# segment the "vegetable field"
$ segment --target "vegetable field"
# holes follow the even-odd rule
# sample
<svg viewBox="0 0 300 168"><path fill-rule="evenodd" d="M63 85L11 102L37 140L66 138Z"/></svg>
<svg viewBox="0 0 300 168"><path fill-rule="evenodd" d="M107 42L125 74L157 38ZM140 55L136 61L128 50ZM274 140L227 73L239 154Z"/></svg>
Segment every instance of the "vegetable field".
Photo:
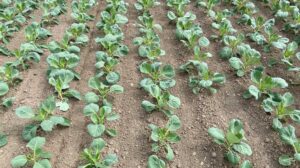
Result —
<svg viewBox="0 0 300 168"><path fill-rule="evenodd" d="M126 168L221 168L225 167L242 168L265 168L300 167L300 2L296 0L105 0L2 0L0 7L0 168L28 168L109 168L113 167Z"/></svg>

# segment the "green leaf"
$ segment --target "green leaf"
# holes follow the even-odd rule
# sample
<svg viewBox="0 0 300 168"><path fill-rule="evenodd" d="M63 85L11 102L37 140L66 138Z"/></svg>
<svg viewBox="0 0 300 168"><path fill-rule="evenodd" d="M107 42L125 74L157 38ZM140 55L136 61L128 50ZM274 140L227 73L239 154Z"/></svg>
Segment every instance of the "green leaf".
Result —
<svg viewBox="0 0 300 168"><path fill-rule="evenodd" d="M144 100L144 102L143 100L141 105L146 112L151 112L156 109L156 105L148 101Z"/></svg>
<svg viewBox="0 0 300 168"><path fill-rule="evenodd" d="M26 146L27 147L34 151L38 149L41 149L44 145L46 141L44 137L36 137L32 138Z"/></svg>
<svg viewBox="0 0 300 168"><path fill-rule="evenodd" d="M68 89L65 93L64 91L64 96L68 97L69 98L74 98L78 100L81 100L81 95L79 91L72 89Z"/></svg>
<svg viewBox="0 0 300 168"><path fill-rule="evenodd" d="M124 88L122 86L118 85L112 85L110 88L110 92L113 93L123 93L124 92Z"/></svg>
<svg viewBox="0 0 300 168"><path fill-rule="evenodd" d="M176 108L179 108L181 103L179 98L172 95L169 96L168 104L170 107L178 109Z"/></svg>
<svg viewBox="0 0 300 168"><path fill-rule="evenodd" d="M103 133L105 130L105 126L101 124L90 124L87 126L88 132L92 137L97 138L95 137L100 137Z"/></svg>
<svg viewBox="0 0 300 168"><path fill-rule="evenodd" d="M272 125L273 129L275 129L277 131L281 130L283 126L279 119L278 118L274 118L273 121Z"/></svg>
<svg viewBox="0 0 300 168"><path fill-rule="evenodd" d="M250 161L249 160L245 160L240 167L241 168L252 168L253 167Z"/></svg>
<svg viewBox="0 0 300 168"><path fill-rule="evenodd" d="M231 163L235 165L237 165L239 163L240 159L240 158L236 153L232 151L227 151L229 152L225 153L225 158Z"/></svg>
<svg viewBox="0 0 300 168"><path fill-rule="evenodd" d="M98 95L93 92L89 92L85 95L84 99L87 104L93 103L97 103L99 100L99 99Z"/></svg>
<svg viewBox="0 0 300 168"><path fill-rule="evenodd" d="M91 146L90 144L91 148L95 149L99 151L100 151L106 146L106 142L101 138L96 138L98 139L94 139L91 144Z"/></svg>
<svg viewBox="0 0 300 168"><path fill-rule="evenodd" d="M167 152L166 157L168 160L173 160L174 158L174 153L170 145L168 143L165 148Z"/></svg>
<svg viewBox="0 0 300 168"><path fill-rule="evenodd" d="M10 98L5 98L2 103L2 105L6 108L8 108L12 106L15 99L15 97L8 97Z"/></svg>
<svg viewBox="0 0 300 168"><path fill-rule="evenodd" d="M201 47L205 47L209 46L210 42L209 41L206 37L202 36L201 38L200 36L199 43L199 44Z"/></svg>
<svg viewBox="0 0 300 168"><path fill-rule="evenodd" d="M287 155L282 155L281 157L280 155L278 162L279 160L280 165L285 166L291 166L293 162L293 158L292 158Z"/></svg>
<svg viewBox="0 0 300 168"><path fill-rule="evenodd" d="M166 165L164 161L158 158L159 157L155 155L151 155L148 159L148 165L147 163L148 168L166 168Z"/></svg>
<svg viewBox="0 0 300 168"><path fill-rule="evenodd" d="M50 120L45 120L40 124L42 129L45 131L52 131L53 127L54 127L55 123Z"/></svg>
<svg viewBox="0 0 300 168"><path fill-rule="evenodd" d="M172 116L171 116L167 124L167 127L169 131L174 131L178 130L181 126L181 123L179 118L175 115L174 115Z"/></svg>
<svg viewBox="0 0 300 168"><path fill-rule="evenodd" d="M249 93L253 96L254 96L257 101L260 97L261 93L259 89L255 86L254 85L250 85L248 89Z"/></svg>
<svg viewBox="0 0 300 168"><path fill-rule="evenodd" d="M114 164L118 162L118 158L116 154L108 154L104 159L104 164L107 166L112 166Z"/></svg>
<svg viewBox="0 0 300 168"><path fill-rule="evenodd" d="M22 132L22 136L24 140L28 141L35 137L36 135L37 130L39 126L40 125L32 124L28 124L30 125L26 125L23 130Z"/></svg>
<svg viewBox="0 0 300 168"><path fill-rule="evenodd" d="M16 109L16 115L21 118L28 119L35 117L35 113L33 111L31 107L26 106L22 106Z"/></svg>
<svg viewBox="0 0 300 168"><path fill-rule="evenodd" d="M247 144L243 142L242 142L238 144L234 144L233 147L233 149L241 154L245 155L250 156L252 155L252 151L250 146Z"/></svg>
<svg viewBox="0 0 300 168"><path fill-rule="evenodd" d="M58 106L60 110L64 112L68 111L69 109L70 108L68 103L64 101L60 101L62 102L57 102L56 104L57 108Z"/></svg>
<svg viewBox="0 0 300 168"><path fill-rule="evenodd" d="M49 160L45 159L41 160L40 159L37 163L36 161L33 168L51 168L51 164L50 164Z"/></svg>
<svg viewBox="0 0 300 168"><path fill-rule="evenodd" d="M219 55L222 59L226 59L226 60L232 57L233 57L233 52L231 48L227 47L224 47L220 50Z"/></svg>
<svg viewBox="0 0 300 168"><path fill-rule="evenodd" d="M106 77L106 81L110 84L114 84L118 82L120 79L120 75L116 72L109 72Z"/></svg>
<svg viewBox="0 0 300 168"><path fill-rule="evenodd" d="M168 11L167 16L170 20L175 20L177 18L174 12L170 11Z"/></svg>
<svg viewBox="0 0 300 168"><path fill-rule="evenodd" d="M215 128L213 127L208 129L208 134L212 137L214 138L214 142L216 142L218 144L224 144L225 140L225 136L223 131L218 128Z"/></svg>
<svg viewBox="0 0 300 168"><path fill-rule="evenodd" d="M50 120L56 125L66 126L70 126L71 122L70 120L64 117L58 116L51 116L49 120Z"/></svg>
<svg viewBox="0 0 300 168"><path fill-rule="evenodd" d="M9 90L9 87L7 83L0 81L0 96L2 96L6 94Z"/></svg>
<svg viewBox="0 0 300 168"><path fill-rule="evenodd" d="M112 137L115 137L117 135L117 131L114 129L110 129L108 128L105 130L108 135Z"/></svg>
<svg viewBox="0 0 300 168"><path fill-rule="evenodd" d="M99 106L96 104L92 103L87 105L84 107L84 108L83 112L85 116L89 116L93 114L98 113L99 109Z"/></svg>
<svg viewBox="0 0 300 168"><path fill-rule="evenodd" d="M0 132L0 148L4 146L8 143L7 136L3 133Z"/></svg>
<svg viewBox="0 0 300 168"><path fill-rule="evenodd" d="M26 155L19 155L17 156L11 160L11 164L13 168L18 168L22 167L26 165L28 161Z"/></svg>

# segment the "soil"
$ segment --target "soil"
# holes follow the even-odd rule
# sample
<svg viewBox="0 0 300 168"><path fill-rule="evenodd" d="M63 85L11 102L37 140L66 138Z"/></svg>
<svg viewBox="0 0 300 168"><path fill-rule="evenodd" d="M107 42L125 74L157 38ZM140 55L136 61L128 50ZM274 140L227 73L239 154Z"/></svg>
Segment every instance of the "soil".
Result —
<svg viewBox="0 0 300 168"><path fill-rule="evenodd" d="M228 62L220 59L217 55L222 46L219 42L211 42L210 48L206 49L215 56L207 61L212 70L226 74L226 84L220 87L217 94L212 95L204 91L198 95L194 95L189 88L187 82L188 76L178 72L176 76L176 86L170 91L181 99L182 104L180 109L176 111L182 122L182 127L179 132L183 140L174 145L175 153L175 160L169 163L169 168L213 168L230 167L223 158L223 149L212 142L207 133L209 127L227 128L227 123L234 118L240 119L244 124L247 139L253 150L253 155L247 158L258 168L275 168L280 167L277 161L280 154L291 153L291 149L281 143L277 133L271 129L272 117L268 115L261 109L259 101L249 100L244 100L241 95L251 83L249 77L237 78L230 67ZM135 25L138 14L133 5L136 1L128 0L129 6L127 15L130 22L123 27L125 38L124 42L130 49L129 55L123 58L117 68L121 75L120 83L125 89L125 93L114 96L114 111L121 115L121 119L108 125L118 131L118 136L114 138L104 137L108 144L105 153L116 153L119 157L119 161L116 167L123 168L139 168L146 167L148 157L151 153L151 144L149 140L150 132L147 124L154 123L161 126L168 121L159 113L147 114L141 107L141 101L148 98L147 94L138 88L138 84L142 77L141 73L137 70L137 66L143 61L137 54L137 49L132 43L132 39L140 35ZM10 161L13 157L26 151L26 144L21 137L21 132L24 126L31 122L17 117L14 112L17 107L24 105L35 107L45 98L53 92L46 78L47 65L46 56L50 54L46 51L39 64L33 64L29 70L22 72L23 81L10 92L8 96L14 96L16 99L13 107L8 110L0 109L0 130L8 134L9 143L4 147L0 149L0 168L10 168ZM82 115L84 102L72 101L71 110L66 113L56 112L69 117L72 121L72 125L68 128L58 128L50 133L42 133L41 136L45 136L47 142L45 148L53 154L51 161L53 168L75 168L81 163L80 156L81 151L90 144L92 138L87 134L86 126L90 121ZM164 1L160 6L150 10L156 22L163 26L163 31L159 33L162 47L166 52L166 56L162 57L161 61L177 67L192 58L192 53L186 50L182 43L175 38L175 25L169 22L166 16L168 9ZM90 90L87 85L88 79L95 74L95 53L98 47L93 40L100 34L95 26L99 18L100 12L105 8L105 2L101 1L90 13L96 17L95 21L89 22L90 30L89 35L90 43L81 49L81 60L77 70L81 75L81 80L72 83L72 87L78 90L83 94ZM53 36L46 41L62 39L63 32L73 23L69 12L59 17L60 24L48 27ZM208 37L216 32L211 28L211 21L203 10L195 7L193 1L188 9L193 11L197 16L196 22L200 23L204 33ZM281 77L287 80L291 78L281 66L267 69L269 74ZM11 39L9 49L17 48L25 41L22 30ZM291 86L283 92L290 91L296 98L296 107L300 109L300 86ZM256 2L260 9L259 14L267 18L271 17L271 10ZM279 58L279 51L273 51L268 54L263 54L263 58L274 57ZM244 27L237 25L233 17L232 22L234 27L241 33L246 33ZM1 56L0 61L1 66L7 60L14 59ZM263 53L262 49L250 42L251 46ZM34 16L41 16L41 11L34 12ZM223 9L228 6L219 5L218 9ZM281 25L276 25L279 30Z"/></svg>

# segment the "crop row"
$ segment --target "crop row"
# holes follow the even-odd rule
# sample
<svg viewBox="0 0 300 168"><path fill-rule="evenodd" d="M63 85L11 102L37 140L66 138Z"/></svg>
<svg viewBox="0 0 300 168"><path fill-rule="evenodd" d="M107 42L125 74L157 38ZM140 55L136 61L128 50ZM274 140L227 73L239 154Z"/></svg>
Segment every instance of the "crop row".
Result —
<svg viewBox="0 0 300 168"><path fill-rule="evenodd" d="M145 60L139 65L139 70L145 77L140 82L140 87L147 92L152 100L143 100L141 105L146 112L151 113L156 111L161 112L169 119L165 126L161 127L154 124L149 124L150 129L152 130L150 138L152 142L151 149L153 153L148 159L148 168L166 168L166 161L170 161L174 159L174 153L171 145L180 141L180 137L176 132L181 126L181 120L174 114L173 110L178 109L181 103L179 98L171 94L170 89L175 86L176 82L173 78L175 77L175 71L172 65L158 61L160 57L165 55L165 51L161 49L159 36L155 31L162 31L161 25L155 23L150 11L150 9L161 4L155 0L142 1L144 0L138 0L134 6L139 13L137 26L141 35L140 37L136 37L133 41L134 45L138 46L138 55ZM165 156L161 155L165 154Z"/></svg>
<svg viewBox="0 0 300 168"><path fill-rule="evenodd" d="M95 75L89 79L88 86L94 91L86 93L85 98L86 105L84 108L83 112L85 116L90 118L90 122L87 126L87 129L90 136L94 138L93 142L91 143L90 147L84 149L83 153L83 157L85 161L85 165L81 167L110 167L118 162L118 158L116 154L109 154L102 158L101 153L106 143L102 138L105 134L111 137L117 136L117 131L112 128L108 128L108 122L117 120L121 117L116 113L112 111L113 107L112 95L115 94L123 93L124 89L122 86L117 84L120 80L120 73L116 71L116 67L119 63L120 58L127 55L129 50L127 46L122 43L124 36L121 26L129 22L126 16L128 4L122 0L107 0L106 9L100 13L100 20L96 25L97 29L101 31L102 35L96 38L95 41L101 50L96 52L96 62L95 66L97 71Z"/></svg>
<svg viewBox="0 0 300 168"><path fill-rule="evenodd" d="M58 125L67 127L70 126L71 122L68 118L55 114L56 109L58 106L60 110L64 111L68 110L69 106L67 103L67 98L72 97L80 99L80 92L70 89L69 88L69 84L75 77L79 78L79 74L75 73L73 69L79 62L79 54L80 50L79 45L87 44L88 40L88 36L84 33L87 33L88 27L86 23L80 21L77 16L86 16L92 19L87 13L97 2L92 0L88 1L81 1L73 0L71 5L72 7L72 18L74 19L74 23L65 31L62 42L52 41L47 45L47 49L52 53L47 58L48 67L47 76L50 85L54 86L55 94L47 97L37 108L33 109L28 106L21 106L16 109L16 115L21 118L33 120L31 124L26 125L22 132L22 136L25 141L29 141L26 147L29 148L28 153L17 156L11 160L12 167L25 167L29 166L38 167L52 167L49 160L51 157L51 153L44 151L43 147L46 141L44 137L37 136L39 130L44 132L48 132L52 131L54 127ZM64 1L60 1L61 3L65 3Z"/></svg>
<svg viewBox="0 0 300 168"><path fill-rule="evenodd" d="M294 99L292 94L288 92L281 94L275 90L288 87L288 83L283 78L269 76L265 72L265 68L261 62L261 56L260 52L250 47L250 45L246 44L245 38L242 34L235 35L239 32L231 26L232 25L228 18L234 13L239 13L242 15L238 21L239 24L250 25L252 32L246 35L251 40L264 47L264 52L270 52L271 47L274 47L281 50L282 63L288 66L288 70L296 71L300 68L294 66L293 62L295 57L299 59L299 51L297 54L298 42L292 42L288 43L289 39L281 36L276 33L273 28L275 24L275 19L270 19L266 21L260 16L256 17L253 15L256 11L255 5L249 1L230 1L234 6L233 11L226 10L214 12L212 8L216 4L220 2L216 1L202 1L198 3L208 10L208 14L213 21L212 27L218 30L218 35L212 36L213 39L217 39L225 45L225 47L221 49L219 55L222 59L229 60L230 66L236 71L236 75L239 77L250 74L250 78L253 83L243 95L246 100L253 97L257 100L263 99L261 105L265 112L274 114L273 123L273 129L278 132L283 143L287 144L293 147L294 151L294 156L284 155L280 156L279 163L284 166L290 166L295 162L299 161L299 150L297 147L298 141L295 132L295 128L287 121L294 121L295 123L299 123L300 111L294 108L293 109ZM213 134L210 128L209 134L215 138L215 142L219 144L224 144L224 134L218 130L214 130ZM238 164L237 159L233 159L227 156L226 158L233 164ZM264 29L264 33L260 32Z"/></svg>

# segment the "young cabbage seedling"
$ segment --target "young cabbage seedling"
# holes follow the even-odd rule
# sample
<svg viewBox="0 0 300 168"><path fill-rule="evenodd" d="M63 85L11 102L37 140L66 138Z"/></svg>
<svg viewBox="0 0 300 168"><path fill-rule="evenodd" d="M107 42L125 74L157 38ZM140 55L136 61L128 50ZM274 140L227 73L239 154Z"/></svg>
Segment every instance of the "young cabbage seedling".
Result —
<svg viewBox="0 0 300 168"><path fill-rule="evenodd" d="M298 44L294 41L290 43L286 46L287 47L283 49L282 54L282 62L288 65L290 69L291 68L294 67L294 58L296 57L299 62L300 60L300 52L297 52L298 46Z"/></svg>
<svg viewBox="0 0 300 168"><path fill-rule="evenodd" d="M168 17L171 21L176 19L177 18L184 16L185 12L185 10L186 6L191 2L188 0L167 0L167 6L173 9L174 11L175 12L171 11L168 11L167 17L168 15Z"/></svg>
<svg viewBox="0 0 300 168"><path fill-rule="evenodd" d="M207 89L212 93L216 93L217 89L212 86L215 84L223 84L225 81L225 76L222 74L216 72L212 72L212 71L208 69L208 65L204 62L202 62L195 60L189 60L188 62L180 66L180 70L189 74L189 86L192 90L194 94L199 94L200 90L203 89Z"/></svg>
<svg viewBox="0 0 300 168"><path fill-rule="evenodd" d="M86 22L94 19L94 16L88 14L89 9L91 9L95 4L96 6L96 1L94 0L73 0L71 5L72 11L71 15L73 19L77 22L81 23L85 23Z"/></svg>
<svg viewBox="0 0 300 168"><path fill-rule="evenodd" d="M96 43L101 46L108 55L112 57L121 57L127 55L129 50L127 46L120 43L123 37L123 35L116 35L108 34L101 38L99 38L99 37L95 39Z"/></svg>
<svg viewBox="0 0 300 168"><path fill-rule="evenodd" d="M238 46L237 47L237 52L240 57L240 58L236 56L230 58L229 61L230 64L233 69L237 71L236 72L237 76L241 77L243 76L253 68L260 65L261 63L260 61L261 57L260 53L256 50L252 48L247 44L242 44Z"/></svg>
<svg viewBox="0 0 300 168"><path fill-rule="evenodd" d="M175 71L174 68L170 65L162 65L162 63L160 62L149 63L145 61L139 66L139 70L143 73L149 76L149 78L145 78L140 82L140 86L144 88L146 91L151 85L155 84L158 85L161 89L166 90L176 85L176 81L173 79L175 75Z"/></svg>
<svg viewBox="0 0 300 168"><path fill-rule="evenodd" d="M235 165L239 164L240 160L240 158L239 154L250 156L252 155L252 151L250 146L246 143L245 133L243 129L243 125L241 121L237 119L233 119L229 122L229 126L225 135L224 133L221 129L213 127L208 129L208 133L213 139L215 143L222 146L226 149L226 153L224 155L225 159L227 160L234 165Z"/></svg>
<svg viewBox="0 0 300 168"><path fill-rule="evenodd" d="M24 140L28 141L35 137L36 135L37 130L40 128L44 131L48 132L52 131L54 127L58 125L67 127L70 126L70 120L64 117L60 116L54 115L55 107L56 107L55 100L54 96L50 96L40 104L38 108L34 110L30 107L26 106L22 106L16 109L16 114L19 118L30 119L34 121L35 122L27 125L26 125L24 129L23 128L22 136Z"/></svg>
<svg viewBox="0 0 300 168"><path fill-rule="evenodd" d="M27 42L31 42L35 43L37 40L44 39L52 35L47 29L43 28L42 28L40 24L36 22L31 23L29 26L28 25L25 29L25 37Z"/></svg>
<svg viewBox="0 0 300 168"><path fill-rule="evenodd" d="M72 45L71 43L72 35L69 33L65 33L62 40L60 42L56 41L53 41L49 42L48 46L47 47L50 51L51 53L55 53L67 51L71 53L78 54L80 52L80 48L75 45Z"/></svg>
<svg viewBox="0 0 300 168"><path fill-rule="evenodd" d="M56 103L56 106L60 107L60 110L62 111L66 111L69 109L69 105L67 102L69 97L70 98L74 98L78 100L82 100L81 99L80 93L76 90L70 88L69 83L74 79L74 75L71 71L63 69L59 69L61 70L57 70L51 74L51 75L48 82L54 87L60 101Z"/></svg>
<svg viewBox="0 0 300 168"><path fill-rule="evenodd" d="M48 73L47 71L48 76L53 76L53 74L62 69L65 69L70 71L71 72L72 72L76 79L80 79L80 75L76 72L75 72L74 68L79 64L80 58L75 54L65 51L64 52L60 52L51 54L47 57L48 69Z"/></svg>
<svg viewBox="0 0 300 168"><path fill-rule="evenodd" d="M11 166L14 168L37 167L42 167L51 168L51 165L49 160L51 157L51 153L48 152L43 150L43 146L44 146L46 141L44 137L36 137L32 139L31 139L26 146L26 147L30 149L30 152L26 154L15 156L11 161Z"/></svg>
<svg viewBox="0 0 300 168"><path fill-rule="evenodd" d="M68 37L70 44L75 45L86 45L88 43L89 39L89 38L86 34L89 30L86 24L84 23L74 23L67 29L66 34L66 36L70 36Z"/></svg>
<svg viewBox="0 0 300 168"><path fill-rule="evenodd" d="M282 126L281 121L285 121L289 118L296 122L296 123L300 124L300 110L295 109L292 107L291 107L294 103L294 98L292 94L288 92L282 95L276 94L271 95L263 101L262 106L266 112L273 112L275 113L275 117L273 120L273 128L276 130L278 130L282 128Z"/></svg>
<svg viewBox="0 0 300 168"><path fill-rule="evenodd" d="M285 166L290 166L294 164L299 164L300 162L300 141L298 137L296 136L295 129L293 126L289 125L286 127L284 127L279 130L280 137L283 143L284 143L291 146L292 147L294 151L294 155L293 156L287 155L285 154L280 156L278 162L279 160L280 165Z"/></svg>
<svg viewBox="0 0 300 168"><path fill-rule="evenodd" d="M29 66L28 62L33 61L37 63L40 61L40 56L43 52L43 50L39 48L36 44L29 42L31 43L25 43L21 44L20 48L15 50L16 51L12 51L12 56L16 57L18 59L13 63L16 67L21 66L24 70L29 68Z"/></svg>
<svg viewBox="0 0 300 168"><path fill-rule="evenodd" d="M8 85L12 85L17 83L22 80L20 76L20 73L16 66L13 62L8 62L6 63L2 66L0 66L0 81L7 83Z"/></svg>
<svg viewBox="0 0 300 168"><path fill-rule="evenodd" d="M122 93L124 92L124 88L122 86L118 85L110 85L112 86L107 85L100 81L100 79L96 77L91 77L88 82L88 86L96 91L97 93L98 98L101 98L101 100L106 100L108 98L109 94L113 94L113 93L117 94Z"/></svg>
<svg viewBox="0 0 300 168"><path fill-rule="evenodd" d="M57 17L61 14L66 12L67 10L66 11L67 6L65 0L47 0L49 1L44 1L42 5L43 12L41 24L42 24L42 26L49 24L58 24L59 22Z"/></svg>
<svg viewBox="0 0 300 168"><path fill-rule="evenodd" d="M247 99L252 97L252 96L257 100L264 95L268 95L273 94L272 91L273 89L278 88L284 88L288 87L288 83L283 79L278 77L273 77L269 76L264 73L264 68L262 67L258 67L251 72L251 78L252 82L256 85L250 85L248 89L243 95L243 97Z"/></svg>
<svg viewBox="0 0 300 168"><path fill-rule="evenodd" d="M153 8L155 6L161 5L159 4L161 3L156 0L137 0L137 1L134 5L136 9L136 10L144 12L144 13L149 11L149 9Z"/></svg>
<svg viewBox="0 0 300 168"><path fill-rule="evenodd" d="M102 155L102 151L106 145L106 142L101 138L97 138L99 139L94 139L90 146L90 147L84 149L84 150L81 155L85 163L83 166L79 166L79 168L110 168L119 161L116 154L109 154L104 157Z"/></svg>
<svg viewBox="0 0 300 168"><path fill-rule="evenodd" d="M120 63L119 62L118 59L108 56L108 54L102 51L98 51L97 53L96 51L96 61L97 61L95 65L98 71L96 77L100 78L103 77L104 77L107 83L110 84L116 84L120 79L120 74L116 71L115 70L116 65Z"/></svg>
<svg viewBox="0 0 300 168"><path fill-rule="evenodd" d="M238 46L242 45L242 41L243 42L245 38L244 35L240 34L237 36L229 35L225 35L223 39L223 42L226 46L221 49L219 53L219 56L223 59L229 59L237 55L237 52Z"/></svg>
<svg viewBox="0 0 300 168"><path fill-rule="evenodd" d="M198 24L195 24L193 23L196 18L196 15L191 12L186 12L184 16L178 18L176 25L176 37L180 40L184 39L184 32L187 31L192 31L196 32L193 34L202 34L203 32L201 28Z"/></svg>
<svg viewBox="0 0 300 168"><path fill-rule="evenodd" d="M151 135L151 139L153 142L151 146L152 146L152 152L157 153L157 154L161 152L162 151L166 153L165 158L168 160L173 160L174 158L174 153L172 148L171 145L172 144L179 142L181 139L179 135L175 132L181 127L181 122L177 116L176 115L172 115L169 119L169 120L166 126L161 128L153 124L148 125L151 129L152 130ZM150 161L152 160L150 159L149 159Z"/></svg>
<svg viewBox="0 0 300 168"><path fill-rule="evenodd" d="M160 87L154 84L151 84L148 89L144 89L149 92L149 93L152 97L154 99L155 103L145 100L143 100L141 105L147 113L148 112L152 112L156 110L164 113L166 116L171 117L173 114L172 109L177 109L179 108L181 103L179 98L172 95L167 91L164 91L160 89Z"/></svg>
<svg viewBox="0 0 300 168"><path fill-rule="evenodd" d="M105 123L108 121L113 121L119 119L119 115L113 112L111 107L105 105L100 108L99 107L97 104L92 103L87 105L86 105L83 111L84 115L90 117L92 123L87 125L88 132L91 136L95 138L99 137L104 133L108 134L110 136L114 137L118 134L117 133L115 129L106 128Z"/></svg>
<svg viewBox="0 0 300 168"><path fill-rule="evenodd" d="M139 27L139 31L145 33L151 31L154 33L154 30L157 30L162 31L162 28L160 24L157 24L155 23L152 15L149 15L151 14L147 12L145 13L142 14L144 15L138 16L139 24L138 22L137 27Z"/></svg>

